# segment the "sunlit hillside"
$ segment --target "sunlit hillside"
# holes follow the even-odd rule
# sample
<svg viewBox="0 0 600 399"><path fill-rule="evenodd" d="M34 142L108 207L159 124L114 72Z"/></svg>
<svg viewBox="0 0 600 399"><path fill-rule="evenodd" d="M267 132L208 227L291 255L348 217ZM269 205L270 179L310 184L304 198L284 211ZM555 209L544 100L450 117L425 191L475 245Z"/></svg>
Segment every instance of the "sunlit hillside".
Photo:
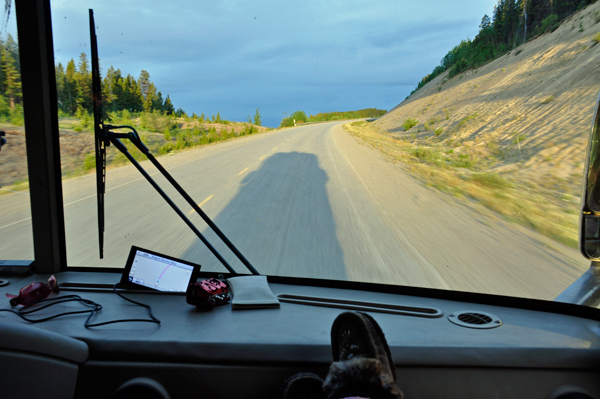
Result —
<svg viewBox="0 0 600 399"><path fill-rule="evenodd" d="M575 245L577 239L576 226L586 146L600 87L600 3L596 3L567 19L554 32L543 35L478 69L466 71L450 79L447 72L437 77L378 120L355 133L382 150L407 164L428 183L457 196L476 200L509 218L519 221L571 245ZM543 219L554 219L558 223L551 227Z"/></svg>

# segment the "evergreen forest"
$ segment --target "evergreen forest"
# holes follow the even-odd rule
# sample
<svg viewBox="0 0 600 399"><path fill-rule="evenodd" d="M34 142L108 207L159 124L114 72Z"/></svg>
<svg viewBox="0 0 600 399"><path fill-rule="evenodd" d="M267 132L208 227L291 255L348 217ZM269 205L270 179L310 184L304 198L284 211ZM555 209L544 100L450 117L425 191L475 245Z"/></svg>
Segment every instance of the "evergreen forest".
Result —
<svg viewBox="0 0 600 399"><path fill-rule="evenodd" d="M23 120L22 95L21 88L20 63L17 43L11 35L8 35L7 39L0 42L0 121L9 122L18 125L23 125Z"/></svg>
<svg viewBox="0 0 600 399"><path fill-rule="evenodd" d="M438 66L429 74L424 77L410 95L444 72L449 71L450 78L469 69L476 68L503 55L530 40L538 36L556 29L560 23L576 12L595 2L595 0L499 0L494 7L492 16L484 15L479 26L479 32L473 40L469 39L463 40L445 55ZM600 20L598 14L595 19Z"/></svg>
<svg viewBox="0 0 600 399"><path fill-rule="evenodd" d="M131 75L123 76L121 70L110 66L102 78L102 91L104 112L109 121L116 118L128 118L155 119L159 115L189 118L182 108L175 109L168 94L164 96L151 80L149 72L143 69L137 79ZM86 121L93 115L91 64L85 53L81 53L77 62L73 58L64 66L61 62L55 67L58 109L60 118L73 117ZM23 125L23 116L20 65L17 41L9 34L6 39L0 42L0 121ZM218 114L210 116L192 114L190 117L201 123L229 123ZM257 110L254 120L254 125L260 125L260 115Z"/></svg>

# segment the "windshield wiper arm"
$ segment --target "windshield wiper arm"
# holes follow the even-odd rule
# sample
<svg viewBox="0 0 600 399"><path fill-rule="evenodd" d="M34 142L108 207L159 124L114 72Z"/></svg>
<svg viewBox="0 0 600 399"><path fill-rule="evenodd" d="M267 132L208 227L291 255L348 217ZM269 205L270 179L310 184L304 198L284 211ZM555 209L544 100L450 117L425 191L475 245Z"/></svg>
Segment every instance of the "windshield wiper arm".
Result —
<svg viewBox="0 0 600 399"><path fill-rule="evenodd" d="M124 125L120 126L104 125L102 129L104 137L123 153L181 218L226 268L232 273L237 274L235 271L177 206L134 158L120 139L127 139L139 149L161 173L187 202L195 210L217 235L238 258L248 269L253 274L258 275L259 273L226 236L202 210L196 203L150 152L141 140L137 132L133 127ZM125 133L118 133L110 131L112 129L126 129L131 129L131 132Z"/></svg>

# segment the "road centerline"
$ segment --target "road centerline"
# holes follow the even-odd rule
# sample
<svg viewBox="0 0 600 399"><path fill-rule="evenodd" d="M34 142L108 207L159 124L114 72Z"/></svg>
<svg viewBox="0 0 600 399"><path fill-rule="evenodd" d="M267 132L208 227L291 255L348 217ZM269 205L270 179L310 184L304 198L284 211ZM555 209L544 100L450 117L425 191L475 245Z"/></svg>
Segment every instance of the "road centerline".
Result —
<svg viewBox="0 0 600 399"><path fill-rule="evenodd" d="M198 204L199 209L200 208L204 205L211 199L214 197L214 194L211 194L210 196L205 199L205 200ZM193 209L187 214L192 214L196 211Z"/></svg>

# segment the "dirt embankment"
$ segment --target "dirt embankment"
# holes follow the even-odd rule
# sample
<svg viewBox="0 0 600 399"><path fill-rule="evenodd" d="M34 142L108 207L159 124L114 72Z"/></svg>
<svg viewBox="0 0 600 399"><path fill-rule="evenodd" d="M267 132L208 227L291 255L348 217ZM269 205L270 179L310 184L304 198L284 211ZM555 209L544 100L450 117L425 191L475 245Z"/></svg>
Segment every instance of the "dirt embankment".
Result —
<svg viewBox="0 0 600 399"><path fill-rule="evenodd" d="M431 185L440 188L446 183L446 190L458 196L478 199L487 206L509 217L536 228L536 221L523 219L524 192L530 193L532 210L540 201L551 205L540 218L554 218L555 214L563 221L550 230L568 229L560 240L573 245L576 240L577 217L587 142L600 89L600 46L598 42L600 3L596 3L574 15L553 32L537 38L480 68L467 71L450 79L447 73L440 75L371 125L369 134L353 132L394 158L410 165ZM499 192L495 199L483 197L470 188L455 190L456 186L470 180L474 183L490 187L495 185ZM497 204L508 201L511 188L515 194L512 200L518 205L507 211ZM424 164L437 168L436 172L419 167ZM434 176L439 172L446 179Z"/></svg>

